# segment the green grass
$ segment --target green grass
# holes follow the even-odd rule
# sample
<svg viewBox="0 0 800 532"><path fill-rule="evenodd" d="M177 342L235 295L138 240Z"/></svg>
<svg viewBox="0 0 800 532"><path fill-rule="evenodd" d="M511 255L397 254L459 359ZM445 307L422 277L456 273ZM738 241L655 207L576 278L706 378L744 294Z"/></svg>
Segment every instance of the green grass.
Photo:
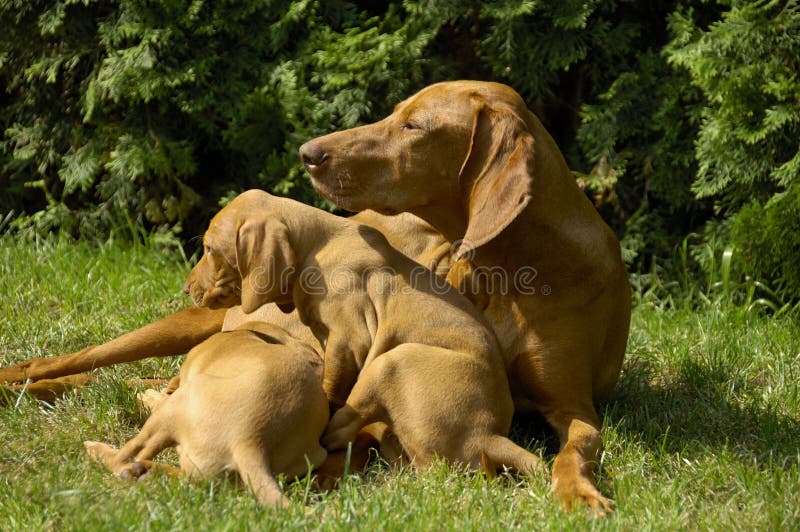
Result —
<svg viewBox="0 0 800 532"><path fill-rule="evenodd" d="M422 474L407 470L392 472L376 464L364 477L350 477L341 489L321 495L301 480L286 487L296 505L286 512L264 511L234 483L221 478L194 484L161 476L130 484L119 481L86 458L81 441L94 438L119 444L134 434L145 418L122 379L137 375L171 375L179 369L179 358L152 360L100 370L102 381L51 406L25 398L15 407L0 409L0 528L13 530L72 529L281 529L288 528L422 530L452 529L614 529L787 530L800 528L800 326L789 318L770 319L732 307L708 306L703 310L666 310L643 304L635 309L624 374L611 402L603 409L605 448L600 488L617 501L617 512L605 519L593 519L584 512L564 513L554 503L545 479L523 480L502 477L492 482L441 464ZM151 245L87 244L53 240L21 243L0 237L0 364L6 365L30 357L76 350L111 338L187 305L180 289L189 265L174 247ZM553 434L534 418L516 421L512 437L551 458L557 444Z"/></svg>

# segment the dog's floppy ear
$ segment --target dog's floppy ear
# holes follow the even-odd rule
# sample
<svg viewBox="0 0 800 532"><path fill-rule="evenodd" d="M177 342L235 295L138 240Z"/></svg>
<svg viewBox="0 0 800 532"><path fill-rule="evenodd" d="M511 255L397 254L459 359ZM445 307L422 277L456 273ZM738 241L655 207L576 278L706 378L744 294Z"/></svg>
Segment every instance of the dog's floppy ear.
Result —
<svg viewBox="0 0 800 532"><path fill-rule="evenodd" d="M458 178L468 194L468 226L464 237L453 259L458 260L472 250L478 248L496 237L523 211L530 201L534 169L534 140L522 118L509 108L492 108L482 101L476 101L474 105L471 143Z"/></svg>
<svg viewBox="0 0 800 532"><path fill-rule="evenodd" d="M242 308L245 313L251 313L264 304L270 302L285 304L292 302L292 287L295 276L295 258L286 226L276 219L267 216L247 218L238 228L236 239L236 253L237 265L242 281Z"/></svg>

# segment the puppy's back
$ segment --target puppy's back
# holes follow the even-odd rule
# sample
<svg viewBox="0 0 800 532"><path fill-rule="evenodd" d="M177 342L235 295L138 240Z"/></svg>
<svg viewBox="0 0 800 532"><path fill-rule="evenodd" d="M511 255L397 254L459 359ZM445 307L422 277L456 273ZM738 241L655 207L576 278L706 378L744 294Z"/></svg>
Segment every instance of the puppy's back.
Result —
<svg viewBox="0 0 800 532"><path fill-rule="evenodd" d="M485 318L468 299L442 277L404 254L392 246L382 233L371 227L348 220L357 236L341 237L348 241L349 252L342 262L336 263L335 268L353 268L353 274L361 276L372 298L381 302L385 308L384 317L390 320L400 343L421 343L449 349L482 353L492 359L500 357L499 346L495 335Z"/></svg>
<svg viewBox="0 0 800 532"><path fill-rule="evenodd" d="M314 466L324 461L324 452L317 442L328 420L328 405L321 384L321 360L313 349L298 340L288 344L278 343L276 338L246 328L246 324L236 330L217 334L190 352L186 372L182 371L179 392L186 394L186 419L188 435L182 443L181 463L192 463L207 472L235 463L235 449L243 442L260 446L268 458L272 471L292 476L303 474L306 470L306 455Z"/></svg>

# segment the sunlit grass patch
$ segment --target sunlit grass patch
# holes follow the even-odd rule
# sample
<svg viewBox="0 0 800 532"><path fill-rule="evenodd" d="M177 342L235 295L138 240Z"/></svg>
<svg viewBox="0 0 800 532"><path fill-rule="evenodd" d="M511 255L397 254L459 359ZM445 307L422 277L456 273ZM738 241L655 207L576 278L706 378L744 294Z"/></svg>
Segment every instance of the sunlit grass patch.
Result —
<svg viewBox="0 0 800 532"><path fill-rule="evenodd" d="M24 397L18 405L0 409L0 524L10 530L151 528L156 529L343 529L418 530L595 529L788 530L800 527L800 325L788 316L776 319L714 305L701 310L666 310L643 304L635 310L624 373L610 402L602 408L605 448L600 475L600 489L617 502L617 513L599 520L584 512L566 514L554 503L547 480L501 476L493 481L440 462L424 473L374 464L365 475L348 477L339 489L322 494L302 480L285 486L294 507L285 512L264 511L238 483L219 478L193 483L160 475L135 483L120 482L87 458L81 443L88 438L120 444L135 434L146 416L123 381L137 375L169 377L178 371L180 358L166 358L98 370L99 381L78 394L72 393L50 406ZM3 237L0 242L0 364L10 364L30 357L76 350L114 337L188 305L180 289L189 266L178 252L151 245L89 244L56 240L20 243ZM552 460L558 439L539 419L519 416L511 438Z"/></svg>

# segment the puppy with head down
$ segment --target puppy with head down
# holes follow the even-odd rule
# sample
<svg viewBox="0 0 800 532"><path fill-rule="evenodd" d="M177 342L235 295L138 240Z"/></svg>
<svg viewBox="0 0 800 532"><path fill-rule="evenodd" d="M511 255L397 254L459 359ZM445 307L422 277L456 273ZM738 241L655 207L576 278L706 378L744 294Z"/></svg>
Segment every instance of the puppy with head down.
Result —
<svg viewBox="0 0 800 532"><path fill-rule="evenodd" d="M185 289L199 306L222 307L240 303L245 313L273 301L286 310L294 307L325 348L323 386L330 402L340 407L329 423L322 443L330 450L345 448L364 424L386 422L399 440L403 453L421 467L439 456L475 469L505 466L527 474L541 469L540 459L507 438L514 407L496 337L468 300L434 274L391 247L379 232L369 227L284 198L253 190L240 195L214 217L204 238L205 254L189 275Z"/></svg>
<svg viewBox="0 0 800 532"><path fill-rule="evenodd" d="M226 470L237 472L263 506L287 506L288 502L275 479L279 473L291 478L306 474L310 467L320 466L328 454L318 443L329 417L328 404L321 386L322 362L316 352L308 345L295 339L279 327L260 322L249 322L232 331L217 333L190 351L181 367L180 374L162 394L149 389L142 399L153 410L139 434L118 450L104 443L88 441L84 444L91 458L104 464L121 477L136 478L154 467L177 473L169 466L149 461L165 448L177 446L181 471L191 478L203 478Z"/></svg>

